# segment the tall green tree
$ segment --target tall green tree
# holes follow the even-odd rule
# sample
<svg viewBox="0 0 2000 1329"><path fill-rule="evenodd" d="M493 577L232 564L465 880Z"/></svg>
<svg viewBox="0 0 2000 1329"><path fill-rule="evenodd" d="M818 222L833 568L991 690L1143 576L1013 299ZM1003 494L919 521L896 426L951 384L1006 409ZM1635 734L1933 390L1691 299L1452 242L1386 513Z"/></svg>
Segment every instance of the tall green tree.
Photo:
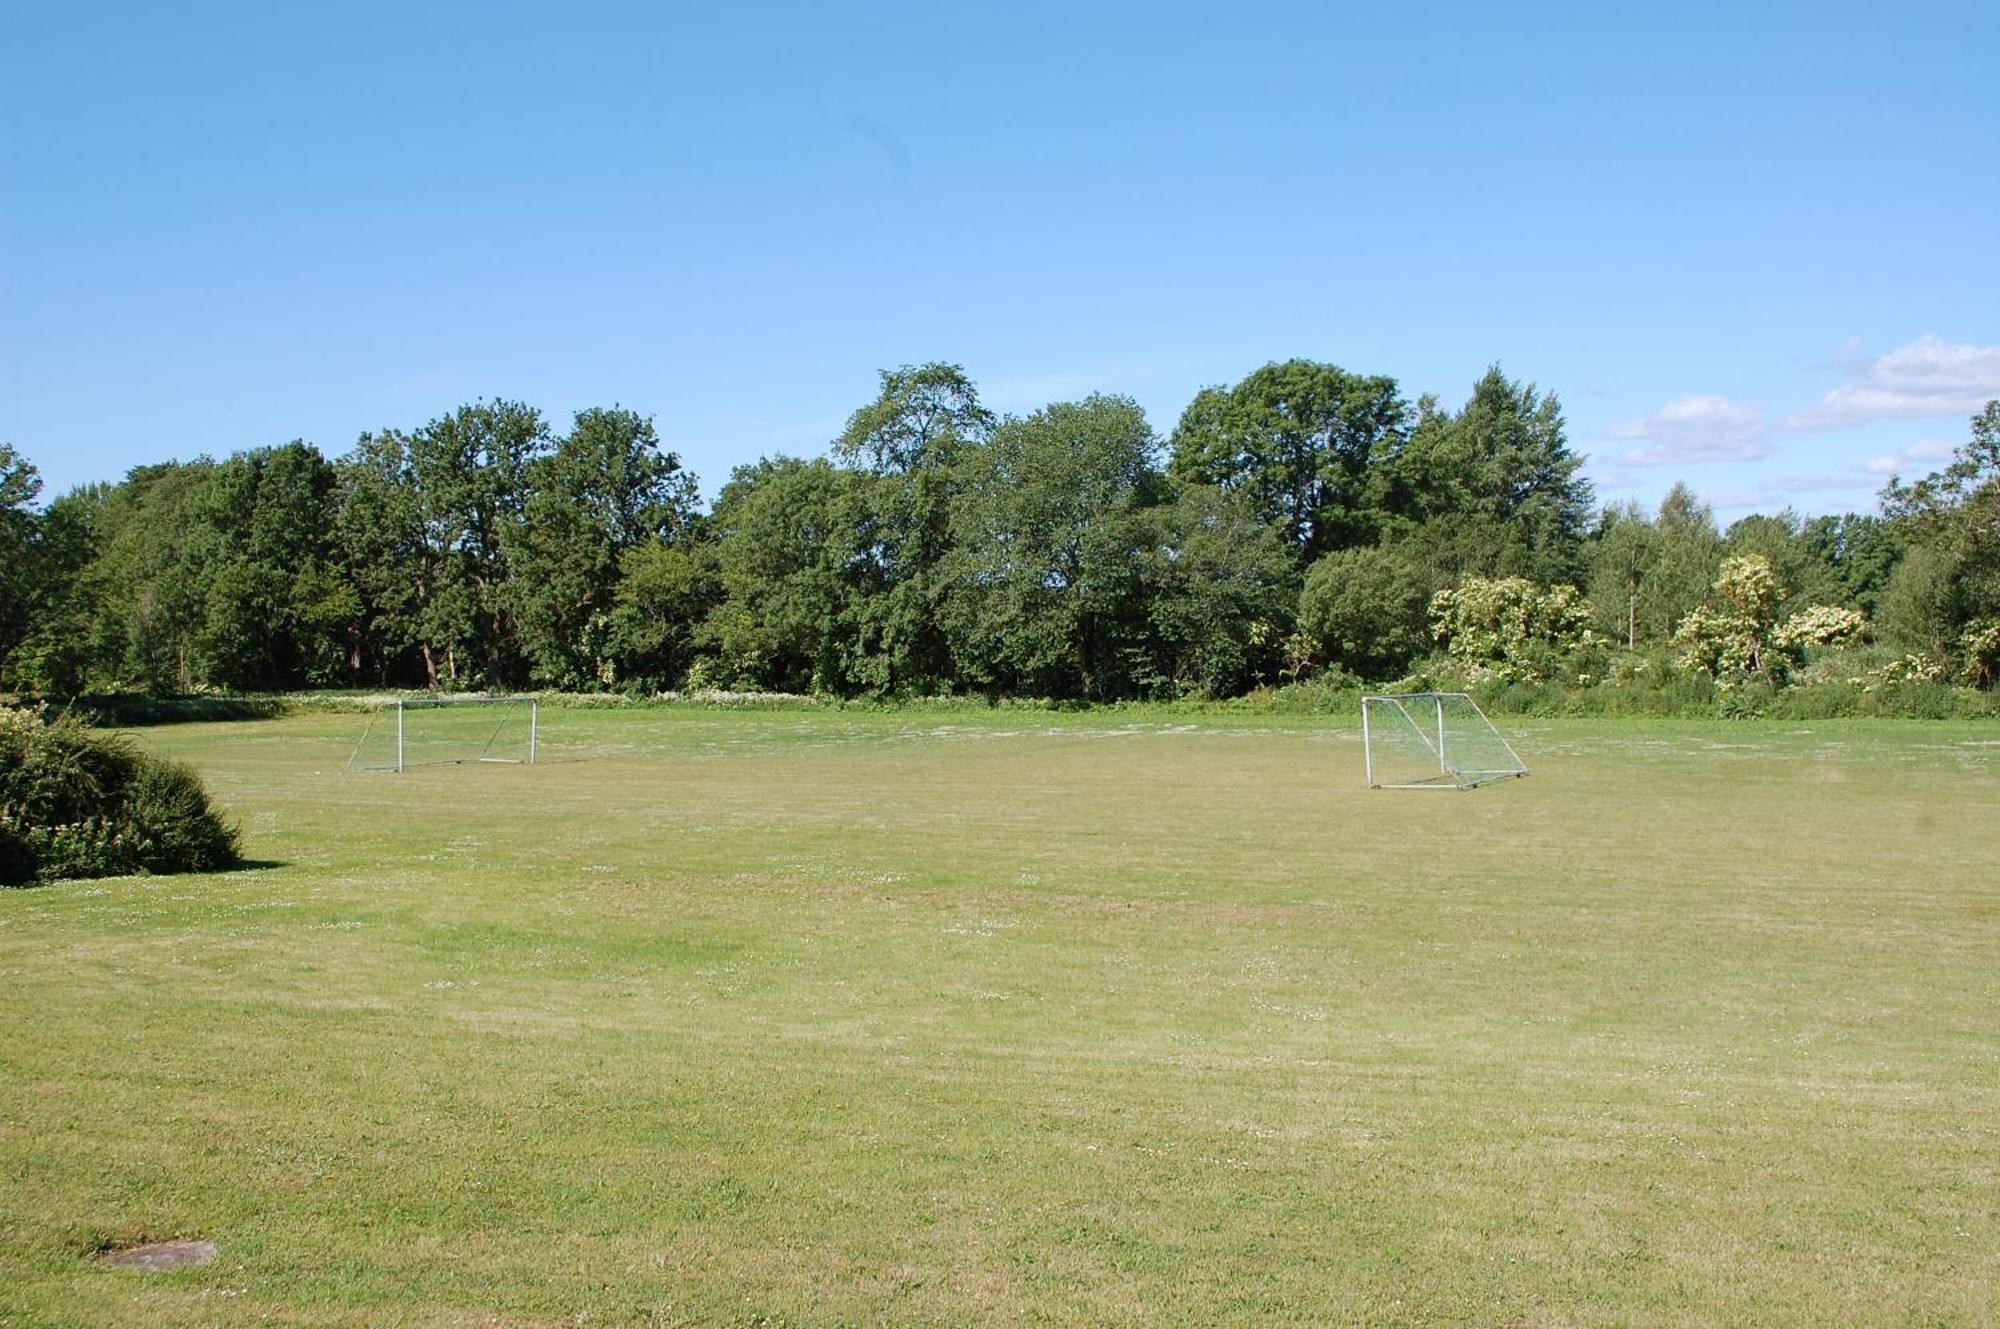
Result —
<svg viewBox="0 0 2000 1329"><path fill-rule="evenodd" d="M878 398L853 413L833 448L843 462L873 474L904 475L930 470L949 469L965 445L981 442L992 433L997 418L980 403L976 386L961 366L940 361L881 371Z"/></svg>
<svg viewBox="0 0 2000 1329"><path fill-rule="evenodd" d="M432 639L444 642L454 676L491 686L517 683L525 674L507 582L506 548L510 535L524 521L529 466L550 449L549 432L538 411L522 403L499 400L469 404L420 428L410 437L410 472L419 496L427 544L441 554L444 576L427 625Z"/></svg>
<svg viewBox="0 0 2000 1329"><path fill-rule="evenodd" d="M1724 547L1711 510L1685 484L1676 483L1665 496L1654 520L1660 554L1639 584L1637 609L1640 640L1661 642L1671 637L1685 616L1703 603L1720 572Z"/></svg>
<svg viewBox="0 0 2000 1329"><path fill-rule="evenodd" d="M865 478L824 459L769 458L737 469L718 497L710 522L722 599L704 623L700 639L716 661L717 681L786 691L849 694L878 688L880 680L866 674L859 644L860 603L880 591L879 568L868 556L871 521L864 495Z"/></svg>
<svg viewBox="0 0 2000 1329"><path fill-rule="evenodd" d="M1172 501L1146 509L1150 539L1140 573L1150 655L1147 675L1133 679L1141 691L1171 695L1232 696L1273 677L1282 664L1282 646L1290 627L1297 580L1290 553L1276 530L1262 521L1244 498L1209 485L1175 485Z"/></svg>
<svg viewBox="0 0 2000 1329"><path fill-rule="evenodd" d="M507 546L525 517L529 466L550 449L549 433L537 410L518 402L498 401L470 403L407 434L396 431L365 435L343 464L343 530L355 563L371 634L393 669L395 657L409 652L421 664L421 681L428 686L507 686L527 676L508 575Z"/></svg>
<svg viewBox="0 0 2000 1329"><path fill-rule="evenodd" d="M1892 606L1906 638L1927 638L1944 651L1965 653L1967 632L2000 632L2000 400L1994 400L1970 420L1969 439L1956 450L1951 461L1937 472L1909 484L1894 478L1881 494L1884 511L1901 531L1911 550L1885 593L1885 615ZM1992 673L1983 643L1969 672L1982 681L1990 681Z"/></svg>
<svg viewBox="0 0 2000 1329"><path fill-rule="evenodd" d="M198 638L205 682L247 691L333 685L348 681L361 611L360 596L350 583L338 535L338 476L333 466L311 445L298 442L236 454L215 467L196 515L206 530L203 609Z"/></svg>
<svg viewBox="0 0 2000 1329"><path fill-rule="evenodd" d="M1583 543L1591 518L1594 491L1581 472L1583 458L1569 447L1559 400L1534 385L1509 379L1495 366L1480 378L1462 409L1452 413L1426 397L1406 441L1386 461L1381 479L1382 502L1397 517L1397 539L1450 554L1462 575L1523 575L1545 584L1576 583L1584 574ZM1411 527L1434 529L1413 536Z"/></svg>
<svg viewBox="0 0 2000 1329"><path fill-rule="evenodd" d="M435 685L439 676L439 653L426 633L425 611L443 576L443 554L427 538L420 500L411 474L408 436L398 430L362 434L354 449L336 462L339 481L338 534L361 606L348 664L355 677L378 682Z"/></svg>
<svg viewBox="0 0 2000 1329"><path fill-rule="evenodd" d="M36 468L10 445L0 442L0 687L12 685L9 661L16 649L29 634L39 599L37 568L38 518L33 506L41 490L41 479Z"/></svg>
<svg viewBox="0 0 2000 1329"><path fill-rule="evenodd" d="M203 516L216 463L201 459L134 468L121 484L108 489L94 515L98 552L78 578L79 595L90 608L88 686L109 689L135 689L158 695L184 694L209 680L202 638L216 535Z"/></svg>
<svg viewBox="0 0 2000 1329"><path fill-rule="evenodd" d="M1781 618L1811 605L1836 605L1844 603L1842 580L1836 568L1818 556L1818 551L1804 538L1805 522L1794 510L1787 508L1775 514L1752 514L1732 523L1722 538L1725 556L1761 556L1770 562L1785 593L1779 611Z"/></svg>
<svg viewBox="0 0 2000 1329"><path fill-rule="evenodd" d="M1851 514L1819 516L1805 521L1798 536L1815 570L1812 575L1815 585L1831 585L1834 589L1824 602L1849 607L1873 617L1904 550L1903 536L1895 524L1875 515Z"/></svg>
<svg viewBox="0 0 2000 1329"><path fill-rule="evenodd" d="M1587 551L1589 569L1586 588L1595 613L1595 627L1613 639L1635 647L1638 642L1637 603L1641 589L1661 556L1661 536L1649 516L1634 502L1603 510Z"/></svg>
<svg viewBox="0 0 2000 1329"><path fill-rule="evenodd" d="M101 515L114 489L107 483L84 485L54 499L38 517L28 561L18 572L29 588L29 622L8 663L11 685L34 694L68 699L85 691L123 659L123 625L100 600L105 586L90 575L101 552Z"/></svg>
<svg viewBox="0 0 2000 1329"><path fill-rule="evenodd" d="M1244 495L1261 517L1280 531L1301 568L1329 550L1374 541L1377 525L1370 469L1401 441L1409 411L1392 377L1357 375L1332 364L1296 359L1259 368L1233 387L1203 388L1184 412L1171 439L1171 474L1181 482L1207 484Z"/></svg>
<svg viewBox="0 0 2000 1329"><path fill-rule="evenodd" d="M941 625L947 588L940 571L952 539L952 509L959 490L961 462L967 450L983 444L992 434L996 417L981 404L975 385L959 365L933 362L882 372L878 398L855 412L834 444L835 456L866 478L860 492L869 516L869 537L863 549L880 592L857 604L858 668L880 692L928 692L949 687L956 674L949 641Z"/></svg>
<svg viewBox="0 0 2000 1329"><path fill-rule="evenodd" d="M1429 578L1395 546L1363 546L1328 554L1308 569L1299 603L1298 624L1315 664L1337 666L1365 678L1393 678L1430 642L1427 615L1433 591Z"/></svg>
<svg viewBox="0 0 2000 1329"><path fill-rule="evenodd" d="M655 540L637 544L622 552L609 622L609 660L620 683L661 689L681 687L700 658L704 625L724 598L715 543L709 540L684 538L671 541Z"/></svg>
<svg viewBox="0 0 2000 1329"><path fill-rule="evenodd" d="M1143 657L1145 626L1141 567L1150 539L1143 511L1161 496L1157 441L1138 404L1126 397L1092 396L1079 402L1054 404L1025 417L1008 419L964 459L964 492L955 508L949 617L964 678L975 685L1006 692L1100 700L1131 694L1140 687L1134 669Z"/></svg>
<svg viewBox="0 0 2000 1329"><path fill-rule="evenodd" d="M696 481L660 443L652 419L616 408L583 410L549 453L527 463L522 518L502 526L522 644L537 682L572 689L617 682L618 648L613 639L612 617L626 554L649 544L667 545L687 537L695 517Z"/></svg>

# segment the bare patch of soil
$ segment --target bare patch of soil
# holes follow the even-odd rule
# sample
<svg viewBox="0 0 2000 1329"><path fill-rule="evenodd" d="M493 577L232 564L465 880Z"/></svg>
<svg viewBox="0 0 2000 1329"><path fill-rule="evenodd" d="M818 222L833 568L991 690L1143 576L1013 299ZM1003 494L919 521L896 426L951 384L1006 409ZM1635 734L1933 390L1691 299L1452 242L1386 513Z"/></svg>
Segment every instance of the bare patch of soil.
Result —
<svg viewBox="0 0 2000 1329"><path fill-rule="evenodd" d="M203 1264L213 1259L218 1252L215 1243L204 1240L169 1240L104 1251L98 1258L99 1262L110 1267L154 1271Z"/></svg>

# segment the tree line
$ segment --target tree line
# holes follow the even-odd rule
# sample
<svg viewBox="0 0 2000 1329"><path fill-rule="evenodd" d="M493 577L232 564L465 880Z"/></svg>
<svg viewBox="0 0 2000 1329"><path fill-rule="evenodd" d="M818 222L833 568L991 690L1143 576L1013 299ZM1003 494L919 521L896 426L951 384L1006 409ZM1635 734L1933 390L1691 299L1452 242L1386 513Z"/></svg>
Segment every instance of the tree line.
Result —
<svg viewBox="0 0 2000 1329"><path fill-rule="evenodd" d="M1758 559L1768 568L1770 617L1839 608L1843 625L1933 661L1939 673L1990 686L2000 637L2000 404L1988 404L1955 461L1934 476L1884 489L1882 515L1748 517L1724 529L1684 485L1653 511L1596 503L1554 395L1489 369L1459 407L1405 396L1394 379L1296 359L1199 392L1164 439L1130 398L1101 394L1004 417L987 408L962 368L939 362L891 370L822 457L771 457L737 468L705 510L696 483L644 414L617 407L579 411L563 431L519 401L477 401L413 429L370 433L332 459L307 442L133 469L121 482L86 485L38 507L40 481L28 458L0 444L0 688L41 696L359 687L619 689L732 688L896 697L961 693L1091 700L1240 693L1327 672L1391 679L1434 653L1465 654L1471 612L1563 624L1550 650L1667 651L1732 669L1737 655L1688 645L1729 613L1729 560Z"/></svg>

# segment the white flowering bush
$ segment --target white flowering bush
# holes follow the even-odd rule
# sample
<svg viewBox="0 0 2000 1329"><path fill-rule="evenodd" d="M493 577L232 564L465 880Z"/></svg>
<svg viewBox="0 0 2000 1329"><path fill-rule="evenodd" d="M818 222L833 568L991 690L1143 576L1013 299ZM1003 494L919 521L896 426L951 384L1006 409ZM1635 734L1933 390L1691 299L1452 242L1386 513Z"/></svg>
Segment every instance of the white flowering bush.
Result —
<svg viewBox="0 0 2000 1329"><path fill-rule="evenodd" d="M1949 671L1945 661L1932 655L1912 653L1891 661L1876 671L1870 680L1894 683L1909 682L1941 682L1947 679Z"/></svg>
<svg viewBox="0 0 2000 1329"><path fill-rule="evenodd" d="M1965 680L1972 686L1983 688L1992 686L2000 676L2000 618L1978 619L1968 625L1960 637L1959 648L1965 662Z"/></svg>
<svg viewBox="0 0 2000 1329"><path fill-rule="evenodd" d="M1433 634L1455 664L1472 680L1542 682L1561 677L1590 678L1596 670L1586 658L1603 644L1587 625L1592 615L1591 607L1574 585L1543 586L1525 578L1486 579L1466 578L1459 587L1434 594L1429 609Z"/></svg>
<svg viewBox="0 0 2000 1329"><path fill-rule="evenodd" d="M1672 638L1676 665L1684 671L1704 671L1726 685L1738 677L1761 673L1764 667L1765 643L1762 631L1754 620L1731 610L1702 606L1691 611L1682 621Z"/></svg>
<svg viewBox="0 0 2000 1329"><path fill-rule="evenodd" d="M1782 650L1774 652L1776 606L1782 592L1770 561L1759 554L1725 559L1713 588L1713 602L1690 611L1677 628L1672 642L1678 668L1708 673L1724 686L1781 672Z"/></svg>
<svg viewBox="0 0 2000 1329"><path fill-rule="evenodd" d="M1772 635L1773 644L1795 652L1806 647L1845 646L1858 642L1867 629L1867 621L1864 615L1854 610L1834 606L1814 605L1791 616L1776 628Z"/></svg>
<svg viewBox="0 0 2000 1329"><path fill-rule="evenodd" d="M1777 604L1783 593L1770 560L1761 555L1747 555L1725 559L1713 588L1717 597L1733 611L1761 626L1775 621Z"/></svg>

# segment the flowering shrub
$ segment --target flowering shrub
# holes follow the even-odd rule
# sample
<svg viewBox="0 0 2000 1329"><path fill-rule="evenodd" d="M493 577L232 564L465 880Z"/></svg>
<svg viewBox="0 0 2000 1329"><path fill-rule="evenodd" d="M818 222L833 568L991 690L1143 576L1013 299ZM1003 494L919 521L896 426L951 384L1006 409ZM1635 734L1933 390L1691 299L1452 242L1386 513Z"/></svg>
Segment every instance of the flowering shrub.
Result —
<svg viewBox="0 0 2000 1329"><path fill-rule="evenodd" d="M1771 562L1759 554L1725 559L1713 589L1716 603L1695 608L1682 620L1673 637L1676 663L1682 670L1707 672L1727 687L1742 679L1764 677L1779 661L1772 656L1776 606L1781 593Z"/></svg>
<svg viewBox="0 0 2000 1329"><path fill-rule="evenodd" d="M1601 643L1587 625L1593 612L1576 587L1569 585L1543 586L1524 578L1484 579L1466 578L1457 589L1437 592L1429 607L1433 633L1452 660L1473 680L1540 682L1563 676L1589 677L1594 670L1580 658Z"/></svg>
<svg viewBox="0 0 2000 1329"><path fill-rule="evenodd" d="M1764 666L1764 640L1757 624L1743 615L1703 606L1696 608L1684 618L1673 639L1676 665L1683 670L1706 672L1726 684L1735 677L1760 674Z"/></svg>
<svg viewBox="0 0 2000 1329"><path fill-rule="evenodd" d="M1986 618L1970 623L1960 637L1960 650L1966 661L1966 681L1975 687L1985 688L1993 685L2000 673L2000 618Z"/></svg>
<svg viewBox="0 0 2000 1329"><path fill-rule="evenodd" d="M1921 654L1909 654L1889 662L1873 673L1868 682L1880 681L1893 683L1908 682L1943 682L1949 673L1946 664L1937 657Z"/></svg>
<svg viewBox="0 0 2000 1329"><path fill-rule="evenodd" d="M1867 618L1857 611L1833 606L1814 605L1793 615L1775 629L1771 637L1775 645L1790 650L1797 650L1809 646L1841 646L1855 644L1867 629Z"/></svg>
<svg viewBox="0 0 2000 1329"><path fill-rule="evenodd" d="M1718 598L1734 612L1760 625L1769 624L1775 619L1776 607L1782 593L1772 563L1762 555L1747 555L1725 559L1713 588Z"/></svg>

